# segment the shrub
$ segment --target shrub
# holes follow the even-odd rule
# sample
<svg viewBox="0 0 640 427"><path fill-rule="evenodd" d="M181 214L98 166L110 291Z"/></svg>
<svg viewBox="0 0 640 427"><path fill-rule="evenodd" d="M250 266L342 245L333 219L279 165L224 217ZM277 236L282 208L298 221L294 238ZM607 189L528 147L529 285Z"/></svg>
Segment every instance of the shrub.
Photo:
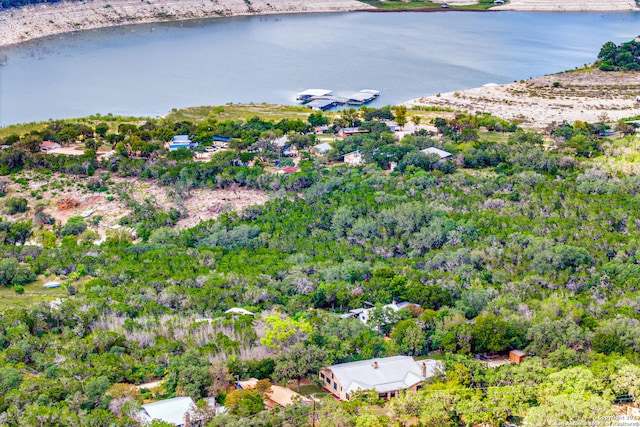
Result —
<svg viewBox="0 0 640 427"><path fill-rule="evenodd" d="M87 225L82 217L71 217L64 226L61 230L61 236L67 236L72 235L77 236L83 232L87 229Z"/></svg>
<svg viewBox="0 0 640 427"><path fill-rule="evenodd" d="M5 211L8 215L12 215L25 212L28 210L28 204L26 198L12 197L5 201Z"/></svg>

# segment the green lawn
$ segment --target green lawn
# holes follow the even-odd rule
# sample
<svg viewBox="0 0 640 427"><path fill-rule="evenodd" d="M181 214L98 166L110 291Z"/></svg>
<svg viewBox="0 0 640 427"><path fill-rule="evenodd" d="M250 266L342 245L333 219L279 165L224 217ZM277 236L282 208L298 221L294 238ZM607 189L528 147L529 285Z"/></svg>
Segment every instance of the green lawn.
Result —
<svg viewBox="0 0 640 427"><path fill-rule="evenodd" d="M309 384L311 385L302 385L300 389L300 394L307 396L314 394L319 397L322 395L326 395L328 394L323 388L318 386L314 384Z"/></svg>
<svg viewBox="0 0 640 427"><path fill-rule="evenodd" d="M359 0L362 2L381 10L393 11L410 10L442 10L442 4L430 1L416 0L409 1L391 0L384 1L376 0ZM493 0L480 0L478 4L462 6L455 6L451 5L447 10L486 10L494 6Z"/></svg>
<svg viewBox="0 0 640 427"><path fill-rule="evenodd" d="M247 120L253 117L258 116L266 120L278 121L282 119L302 119L304 122L312 111L304 106L291 105L291 106L262 103L263 104L230 104L222 106L203 106L172 110L166 117L169 121L181 121L185 120L197 123L209 118L214 118L219 121L230 120ZM330 116L332 113L324 112L325 116Z"/></svg>
<svg viewBox="0 0 640 427"><path fill-rule="evenodd" d="M69 295L63 287L52 289L45 289L41 286L47 281L40 279L35 282L24 286L24 295L17 295L11 287L4 287L0 288L0 310L17 306L28 306L40 302L45 301L49 302L62 297L66 297Z"/></svg>

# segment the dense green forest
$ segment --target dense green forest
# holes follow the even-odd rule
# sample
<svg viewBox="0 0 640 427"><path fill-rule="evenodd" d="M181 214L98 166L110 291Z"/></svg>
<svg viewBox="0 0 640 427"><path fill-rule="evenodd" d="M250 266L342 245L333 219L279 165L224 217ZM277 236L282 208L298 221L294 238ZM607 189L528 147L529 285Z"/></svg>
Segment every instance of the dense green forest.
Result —
<svg viewBox="0 0 640 427"><path fill-rule="evenodd" d="M225 107L219 107L196 119L129 119L105 116L2 131L0 199L4 217L0 222L0 291L24 303L4 305L0 317L0 426L134 426L141 402L187 394L198 401L209 396L231 408L229 413L212 417L209 426L307 426L377 426L452 426L526 421L530 427L611 416L640 392L640 295L638 291L640 220L640 180L634 172L638 143L632 123L555 123L543 133L529 132L489 115L385 108L277 118L223 118ZM263 412L261 394L232 392L233 378L266 378L282 384L315 375L319 366L397 354L440 358L447 371L418 392L385 402L366 392L346 403L322 398L315 409L304 404ZM271 201L184 229L174 227L186 211L165 207L152 198L140 201L114 182L115 178L135 179L139 186L152 182L171 190L177 200L187 200L195 189L250 188L270 193ZM80 183L88 194L108 194L128 207L120 225L98 245L93 218L73 217L61 224L48 213L56 195ZM522 363L490 369L472 357L478 353L502 354L517 347L531 355ZM297 173L274 174L273 167L293 164L273 143L284 134L301 152ZM421 129L397 142L382 119L431 124L438 132ZM84 148L81 156L42 154L39 146L44 139ZM167 153L162 144L178 134L187 134L200 145L194 151L183 149ZM338 315L370 304L377 309L371 325ZM194 161L194 156L214 144L214 136L231 138L227 149L218 151L206 161ZM62 281L61 297L39 296L33 292L52 276ZM361 149L366 164L351 168L340 162L343 154ZM395 300L417 304L412 309L386 314L381 307ZM323 156L312 155L309 147L329 137L334 148ZM432 145L453 153L450 162L419 151ZM52 180L48 189L30 189L29 178L35 174ZM341 139L332 134L349 125L369 131ZM254 317L224 314L231 307L242 307L258 314ZM619 130L614 140L598 136L613 126ZM315 135L314 126L329 124L329 135ZM147 389L130 387L159 380L163 385ZM115 149L112 157L97 157L106 147ZM52 183L60 177L70 178L62 186ZM306 387L322 396L317 385Z"/></svg>

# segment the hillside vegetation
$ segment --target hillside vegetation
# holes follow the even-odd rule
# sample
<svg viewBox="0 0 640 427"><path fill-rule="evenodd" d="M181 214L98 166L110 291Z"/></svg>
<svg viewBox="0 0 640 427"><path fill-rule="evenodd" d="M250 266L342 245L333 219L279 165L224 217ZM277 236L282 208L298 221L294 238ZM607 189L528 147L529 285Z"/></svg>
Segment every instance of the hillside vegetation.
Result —
<svg viewBox="0 0 640 427"><path fill-rule="evenodd" d="M242 113L222 108L185 112L163 120L98 117L2 130L5 147L0 153L0 201L5 215L0 224L0 285L26 303L4 308L0 317L0 422L7 425L139 425L134 419L142 401L184 395L198 399L211 396L233 408L229 414L211 417L210 426L309 426L312 408L301 404L277 411L262 411L259 395L231 395L232 378L265 378L281 383L315 375L318 366L397 354L443 358L447 372L422 390L385 403L366 392L345 404L322 398L315 413L317 426L403 425L450 426L528 421L530 426L609 416L621 410L617 403L633 401L639 392L640 310L638 251L640 235L640 180L630 167L637 163L637 140L631 123L580 123L551 125L545 134L519 130L517 125L488 115L391 108L351 110L330 114L289 112L275 118L240 118ZM270 195L270 201L180 230L174 226L188 213L180 207L196 190L213 189L257 189ZM101 218L74 216L62 223L50 215L70 188L81 186L87 195L103 194L126 207L125 213L98 244ZM151 197L140 199L116 182L124 178L165 187L174 195L177 207L167 208ZM517 347L531 354L523 364L490 369L472 358L475 353L502 354ZM186 149L166 153L162 145L177 133L191 135L203 160ZM52 140L81 149L79 157L39 153L41 141ZM370 304L377 309L369 326L337 315ZM353 125L369 132L343 138L310 131L326 122L330 132ZM413 124L415 131L397 142L383 119ZM273 142L285 133L301 155L286 158ZM341 163L342 154L361 149L366 164L352 168ZM454 160L444 161L419 151L432 145L451 152ZM395 300L415 303L412 309L386 314L381 307ZM50 279L63 283L54 296L31 291ZM214 136L230 138L228 148L209 154L203 148L214 145ZM314 155L309 147L326 140L334 146L325 156ZM245 307L257 317L225 315L231 307ZM130 386L159 380L161 386L140 391ZM613 140L599 137L613 126L619 129ZM294 164L297 172L273 173L281 167ZM48 184L32 189L31 176ZM308 365L294 365L304 355ZM114 148L110 157L96 155Z"/></svg>

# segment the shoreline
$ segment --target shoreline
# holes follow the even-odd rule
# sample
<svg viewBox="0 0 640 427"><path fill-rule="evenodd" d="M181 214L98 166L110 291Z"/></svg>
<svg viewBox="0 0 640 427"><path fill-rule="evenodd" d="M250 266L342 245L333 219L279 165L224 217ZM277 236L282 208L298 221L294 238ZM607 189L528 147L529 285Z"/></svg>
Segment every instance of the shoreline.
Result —
<svg viewBox="0 0 640 427"><path fill-rule="evenodd" d="M356 0L270 0L213 0L207 4L201 0L147 0L142 2L133 0L88 0L81 2L62 1L54 4L40 4L8 9L0 11L0 48L15 45L29 41L74 32L104 28L161 22L170 22L243 16L307 13L329 13L363 11L374 8Z"/></svg>
<svg viewBox="0 0 640 427"><path fill-rule="evenodd" d="M571 71L537 77L507 84L488 84L484 86L416 98L402 103L408 107L433 106L471 112L482 111L509 121L518 121L522 127L540 130L554 122L559 123L565 121L572 123L578 120L592 123L596 123L606 116L607 120L616 121L628 117L640 115L640 103L636 99L640 89L640 72L606 72L595 69L585 71Z"/></svg>
<svg viewBox="0 0 640 427"><path fill-rule="evenodd" d="M378 9L356 0L269 0L212 0L208 2L201 0L85 0L76 2L64 1L52 4L40 4L0 10L0 48L10 46L45 37L94 29L140 24L244 16L301 13L370 12L377 13L406 12L428 13L445 12L489 12L512 11L541 12L619 12L640 11L634 0L610 0L606 3L594 0L510 0L506 5L496 6L488 10L454 9L437 9L430 8L410 10L390 10Z"/></svg>

